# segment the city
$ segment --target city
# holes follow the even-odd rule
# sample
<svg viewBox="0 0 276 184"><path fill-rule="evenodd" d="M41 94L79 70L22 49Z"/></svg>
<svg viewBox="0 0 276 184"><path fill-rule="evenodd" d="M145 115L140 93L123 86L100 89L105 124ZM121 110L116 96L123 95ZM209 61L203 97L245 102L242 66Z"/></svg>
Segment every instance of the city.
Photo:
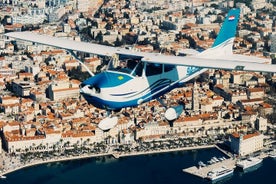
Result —
<svg viewBox="0 0 276 184"><path fill-rule="evenodd" d="M138 51L162 53L169 55L186 55L187 51L208 49L212 45L227 11L234 6L241 9L241 17L233 51L238 54L259 56L269 63L275 63L276 41L275 1L254 0L250 3L227 1L186 1L182 0L158 1L138 1L132 0L94 1L88 6L89 1L77 1L23 1L1 2L0 49L0 70L0 115L1 141L2 145L0 167L3 173L8 173L28 165L64 160L112 155L116 158L121 156L213 147L217 144L230 141L229 152L242 157L258 151L270 149L269 145L274 142L276 128L275 123L276 75L268 73L218 70L210 69L181 87L170 92L163 97L168 106L179 105L184 106L184 112L173 123L164 119L165 107L156 100L131 108L126 108L114 113L118 118L118 124L106 132L97 126L107 114L105 110L99 109L87 103L79 92L79 84L89 76L86 69L67 51L47 46L11 40L4 36L5 32L32 30L36 32L75 40L128 48ZM96 73L104 69L109 59L90 54L78 53L87 67ZM242 149L242 142L237 143L234 139L241 139L245 137L251 138ZM240 148L236 149L238 143Z"/></svg>

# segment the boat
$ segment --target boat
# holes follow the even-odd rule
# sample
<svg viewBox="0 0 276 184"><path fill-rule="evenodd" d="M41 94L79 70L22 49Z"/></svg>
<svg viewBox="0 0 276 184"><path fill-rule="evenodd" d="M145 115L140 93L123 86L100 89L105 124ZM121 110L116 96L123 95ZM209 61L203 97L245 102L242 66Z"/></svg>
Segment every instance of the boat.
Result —
<svg viewBox="0 0 276 184"><path fill-rule="evenodd" d="M220 167L208 172L207 175L207 179L211 180L212 181L217 181L222 179L228 177L232 176L233 174L234 169L230 169L224 166L223 166L221 167Z"/></svg>
<svg viewBox="0 0 276 184"><path fill-rule="evenodd" d="M212 159L206 162L210 165L211 165L215 163L216 162Z"/></svg>
<svg viewBox="0 0 276 184"><path fill-rule="evenodd" d="M262 163L263 158L262 160L262 158L252 157L248 157L247 159L239 161L236 164L236 166L244 170L244 171L250 168L257 166L261 163Z"/></svg>
<svg viewBox="0 0 276 184"><path fill-rule="evenodd" d="M219 162L219 159L216 157L212 157L212 158L215 162Z"/></svg>
<svg viewBox="0 0 276 184"><path fill-rule="evenodd" d="M218 162L213 158L211 158L211 162L214 163Z"/></svg>
<svg viewBox="0 0 276 184"><path fill-rule="evenodd" d="M206 165L204 162L200 161L199 160L198 165L201 167L205 167Z"/></svg>
<svg viewBox="0 0 276 184"><path fill-rule="evenodd" d="M275 150L270 152L269 152L268 156L271 158L276 159L276 151Z"/></svg>
<svg viewBox="0 0 276 184"><path fill-rule="evenodd" d="M0 177L2 179L6 179L6 176L2 175Z"/></svg>

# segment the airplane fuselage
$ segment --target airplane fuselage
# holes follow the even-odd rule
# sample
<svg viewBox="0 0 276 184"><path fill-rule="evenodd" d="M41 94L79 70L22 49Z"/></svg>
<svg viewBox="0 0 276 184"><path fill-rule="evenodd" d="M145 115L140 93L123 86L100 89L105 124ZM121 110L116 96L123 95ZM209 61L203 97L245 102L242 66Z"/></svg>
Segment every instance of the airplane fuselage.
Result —
<svg viewBox="0 0 276 184"><path fill-rule="evenodd" d="M88 79L82 83L80 91L83 96L87 101L89 103L99 108L111 110L117 110L126 107L132 107L159 97L163 95L174 88L179 87L181 81L175 82L188 75L188 68L183 66L182 66L167 68L163 66L163 70L159 72L151 67L151 73L147 71L146 67L141 76L137 76L128 73L117 71L108 70L94 76Z"/></svg>

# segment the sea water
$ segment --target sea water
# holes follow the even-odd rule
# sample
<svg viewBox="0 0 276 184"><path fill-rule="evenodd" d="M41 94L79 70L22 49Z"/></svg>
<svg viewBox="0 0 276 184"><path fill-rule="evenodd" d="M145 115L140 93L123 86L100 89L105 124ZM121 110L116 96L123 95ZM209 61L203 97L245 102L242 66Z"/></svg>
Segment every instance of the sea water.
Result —
<svg viewBox="0 0 276 184"><path fill-rule="evenodd" d="M1 179L0 183L41 184L78 184L82 183L97 184L170 184L199 184L210 183L209 181L183 172L181 169L197 165L200 160L206 163L214 156L219 157L226 156L215 148L209 149L175 152L154 154L150 155L133 156L116 159L112 157L102 157L53 163L40 165L16 171L6 175L7 179ZM235 170L234 175L231 177L221 181L218 183L233 184L245 184L274 183L276 180L276 161L270 158L266 158L259 169L244 173L238 170Z"/></svg>

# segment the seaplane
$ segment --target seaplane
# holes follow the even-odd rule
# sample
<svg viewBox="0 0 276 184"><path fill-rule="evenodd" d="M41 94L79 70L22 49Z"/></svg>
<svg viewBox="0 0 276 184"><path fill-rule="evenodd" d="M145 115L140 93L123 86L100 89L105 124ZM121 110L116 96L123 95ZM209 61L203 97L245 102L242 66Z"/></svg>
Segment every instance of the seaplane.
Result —
<svg viewBox="0 0 276 184"><path fill-rule="evenodd" d="M212 47L201 52L194 51L192 55L183 56L167 55L159 53L154 53L140 52L124 48L115 47L77 41L34 33L35 32L14 32L6 33L7 38L51 46L67 50L69 52L83 64L81 60L76 54L76 52L88 53L111 58L104 71L95 74L90 71L91 77L81 83L80 88L80 92L87 102L98 108L105 109L109 112L114 111L118 111L123 108L134 107L154 99L159 100L165 94L175 88L181 87L185 83L209 69L240 70L246 71L265 72L273 73L276 72L276 65L266 65L267 59L249 56L234 54L232 49L239 20L240 9L231 9L227 14L218 35L213 44ZM164 115L169 122L175 119L181 114L183 109L177 106L168 108ZM100 122L99 127L104 130L108 130L117 124L117 118L109 116Z"/></svg>

